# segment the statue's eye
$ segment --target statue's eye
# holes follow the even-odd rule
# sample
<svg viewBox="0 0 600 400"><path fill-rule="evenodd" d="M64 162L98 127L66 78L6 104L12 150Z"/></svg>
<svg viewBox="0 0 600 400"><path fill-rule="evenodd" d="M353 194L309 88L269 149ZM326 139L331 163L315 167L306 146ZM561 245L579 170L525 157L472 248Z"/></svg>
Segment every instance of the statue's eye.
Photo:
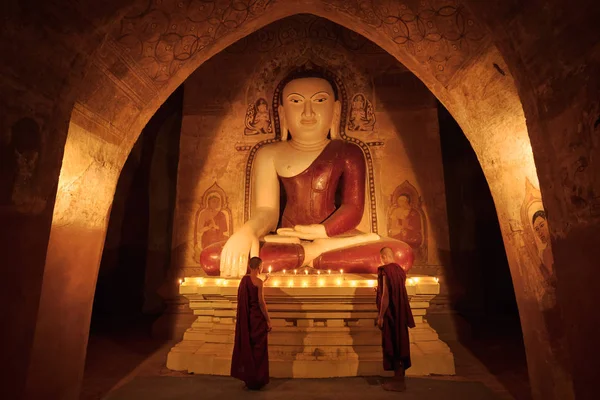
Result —
<svg viewBox="0 0 600 400"><path fill-rule="evenodd" d="M301 103L301 99L295 98L291 98L289 101L293 103Z"/></svg>
<svg viewBox="0 0 600 400"><path fill-rule="evenodd" d="M318 103L322 103L327 101L327 98L323 97L324 98L318 98L314 100L314 101Z"/></svg>

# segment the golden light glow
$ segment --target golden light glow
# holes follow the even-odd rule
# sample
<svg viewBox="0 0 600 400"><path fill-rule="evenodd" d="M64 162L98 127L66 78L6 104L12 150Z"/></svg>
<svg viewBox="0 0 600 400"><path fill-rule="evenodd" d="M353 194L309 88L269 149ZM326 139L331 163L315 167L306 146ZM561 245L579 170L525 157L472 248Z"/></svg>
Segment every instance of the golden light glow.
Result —
<svg viewBox="0 0 600 400"><path fill-rule="evenodd" d="M342 269L340 269L340 274L343 274L344 272L344 270Z"/></svg>
<svg viewBox="0 0 600 400"><path fill-rule="evenodd" d="M298 270L294 269L294 274L297 275L297 271Z"/></svg>
<svg viewBox="0 0 600 400"><path fill-rule="evenodd" d="M321 271L319 270L317 270L317 275L320 275Z"/></svg>
<svg viewBox="0 0 600 400"><path fill-rule="evenodd" d="M272 271L272 267L270 265L268 268L268 272L270 275Z"/></svg>
<svg viewBox="0 0 600 400"><path fill-rule="evenodd" d="M323 274L317 276L309 274L302 277L287 276L286 278L276 272L272 279L264 283L270 287L286 287L313 288L318 287L322 288L341 287L363 288L370 287L372 288L377 286L377 280L371 279L363 279L352 275L337 275L333 278ZM236 287L240 284L240 279L233 279L205 277L191 277L177 280L181 286L187 286L194 285L199 286ZM406 279L406 285L414 287L422 282L428 284L439 283L439 277L427 276L429 277L411 277Z"/></svg>
<svg viewBox="0 0 600 400"><path fill-rule="evenodd" d="M286 270L284 268L283 271L282 271L284 275L286 274Z"/></svg>
<svg viewBox="0 0 600 400"><path fill-rule="evenodd" d="M439 278L438 277L434 277L434 281L437 283L439 283Z"/></svg>
<svg viewBox="0 0 600 400"><path fill-rule="evenodd" d="M308 275L309 272L308 269L305 269L304 271L305 275Z"/></svg>
<svg viewBox="0 0 600 400"><path fill-rule="evenodd" d="M331 270L328 270L328 274L330 275L331 274Z"/></svg>

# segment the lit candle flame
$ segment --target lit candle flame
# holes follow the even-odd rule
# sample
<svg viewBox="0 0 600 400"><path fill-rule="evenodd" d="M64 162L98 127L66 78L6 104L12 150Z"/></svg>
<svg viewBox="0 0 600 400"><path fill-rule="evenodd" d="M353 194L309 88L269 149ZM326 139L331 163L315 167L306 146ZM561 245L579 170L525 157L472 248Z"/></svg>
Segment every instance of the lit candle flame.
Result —
<svg viewBox="0 0 600 400"><path fill-rule="evenodd" d="M282 271L284 275L286 274L286 270L284 268L283 271Z"/></svg>
<svg viewBox="0 0 600 400"><path fill-rule="evenodd" d="M308 275L309 272L308 269L305 269L304 271L306 276L307 275Z"/></svg>
<svg viewBox="0 0 600 400"><path fill-rule="evenodd" d="M439 278L438 277L434 277L434 281L437 283L439 283Z"/></svg>
<svg viewBox="0 0 600 400"><path fill-rule="evenodd" d="M268 268L268 272L270 275L272 271L272 267L270 265Z"/></svg>
<svg viewBox="0 0 600 400"><path fill-rule="evenodd" d="M317 270L317 275L320 275L321 271L319 270Z"/></svg>
<svg viewBox="0 0 600 400"><path fill-rule="evenodd" d="M181 285L183 281L184 280L180 279L178 281L179 285Z"/></svg>
<svg viewBox="0 0 600 400"><path fill-rule="evenodd" d="M331 274L331 270L328 270L328 274L330 275Z"/></svg>
<svg viewBox="0 0 600 400"><path fill-rule="evenodd" d="M343 274L344 272L344 270L342 269L340 269L340 274Z"/></svg>
<svg viewBox="0 0 600 400"><path fill-rule="evenodd" d="M294 274L297 275L297 271L298 270L294 269Z"/></svg>

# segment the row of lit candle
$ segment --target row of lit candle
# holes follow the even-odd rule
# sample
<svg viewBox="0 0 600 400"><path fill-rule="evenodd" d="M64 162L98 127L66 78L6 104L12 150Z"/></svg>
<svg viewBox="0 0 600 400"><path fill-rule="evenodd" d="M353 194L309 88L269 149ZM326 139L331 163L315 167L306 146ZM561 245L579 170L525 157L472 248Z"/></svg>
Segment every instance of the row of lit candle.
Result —
<svg viewBox="0 0 600 400"><path fill-rule="evenodd" d="M304 269L304 275L309 275L309 269L308 268ZM287 274L287 270L283 268L282 272L283 276ZM298 270L294 268L293 272L294 276L298 274ZM272 272L272 268L270 265L268 268L268 273L271 274ZM342 269L339 270L340 275L342 275L344 274L344 270ZM316 275L320 275L321 274L321 270L317 270L316 273ZM331 275L332 271L330 268L327 272L328 275Z"/></svg>
<svg viewBox="0 0 600 400"><path fill-rule="evenodd" d="M346 280L339 277L334 280L335 286L342 286L346 283L352 287L365 286L370 287L374 287L377 281L373 280ZM266 286L281 287L295 287L297 282L295 278L287 278L280 279L280 277L275 277L266 282ZM317 285L311 285L307 279L301 279L299 287L314 287L316 286L321 287L330 286L326 284L331 283L331 279L323 278L318 278L316 284ZM407 278L407 284L410 286L415 286L421 281L420 277ZM219 278L213 282L218 286L228 286L230 281L231 280ZM198 284L196 285L204 286L205 282L205 278L187 278L192 282ZM439 283L439 279L435 276L433 279L435 283ZM183 280L179 278L179 285L183 284ZM235 280L236 285L240 280Z"/></svg>

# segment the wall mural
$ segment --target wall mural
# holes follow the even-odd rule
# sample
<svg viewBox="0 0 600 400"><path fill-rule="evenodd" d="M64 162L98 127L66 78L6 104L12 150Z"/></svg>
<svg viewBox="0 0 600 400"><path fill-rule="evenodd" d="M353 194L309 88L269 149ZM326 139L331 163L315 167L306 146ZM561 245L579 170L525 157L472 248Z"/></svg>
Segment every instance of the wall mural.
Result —
<svg viewBox="0 0 600 400"><path fill-rule="evenodd" d="M547 217L543 205L540 191L533 186L529 180L526 180L526 187L525 198L521 208L521 217L524 230L523 235L526 249L530 257L538 267L536 273L539 274L539 281L543 283L541 290L545 291L548 287L553 285L554 278L553 261ZM543 295L543 293L538 294Z"/></svg>
<svg viewBox="0 0 600 400"><path fill-rule="evenodd" d="M1 150L2 184L0 192L0 204L12 205L19 213L37 214L45 208L46 200L39 197L35 187L42 144L42 137L38 123L34 120L26 117L19 120L12 126L8 142Z"/></svg>
<svg viewBox="0 0 600 400"><path fill-rule="evenodd" d="M357 93L352 97L350 116L348 122L348 131L372 131L374 127L376 120L374 108L370 100L362 93Z"/></svg>
<svg viewBox="0 0 600 400"><path fill-rule="evenodd" d="M261 97L253 103L249 104L246 114L245 121L245 127L244 134L247 135L269 134L273 132L271 119L268 106L268 102L263 98Z"/></svg>
<svg viewBox="0 0 600 400"><path fill-rule="evenodd" d="M195 217L194 234L194 259L196 263L199 263L200 252L205 248L211 244L223 241L229 238L233 232L231 211L228 207L227 197L223 189L216 183L216 182L205 191L200 202L200 207L196 213Z"/></svg>
<svg viewBox="0 0 600 400"><path fill-rule="evenodd" d="M405 242L411 246L415 254L415 263L427 263L427 221L422 206L422 200L416 188L407 180L395 188L390 200L390 208L388 212L388 236Z"/></svg>

